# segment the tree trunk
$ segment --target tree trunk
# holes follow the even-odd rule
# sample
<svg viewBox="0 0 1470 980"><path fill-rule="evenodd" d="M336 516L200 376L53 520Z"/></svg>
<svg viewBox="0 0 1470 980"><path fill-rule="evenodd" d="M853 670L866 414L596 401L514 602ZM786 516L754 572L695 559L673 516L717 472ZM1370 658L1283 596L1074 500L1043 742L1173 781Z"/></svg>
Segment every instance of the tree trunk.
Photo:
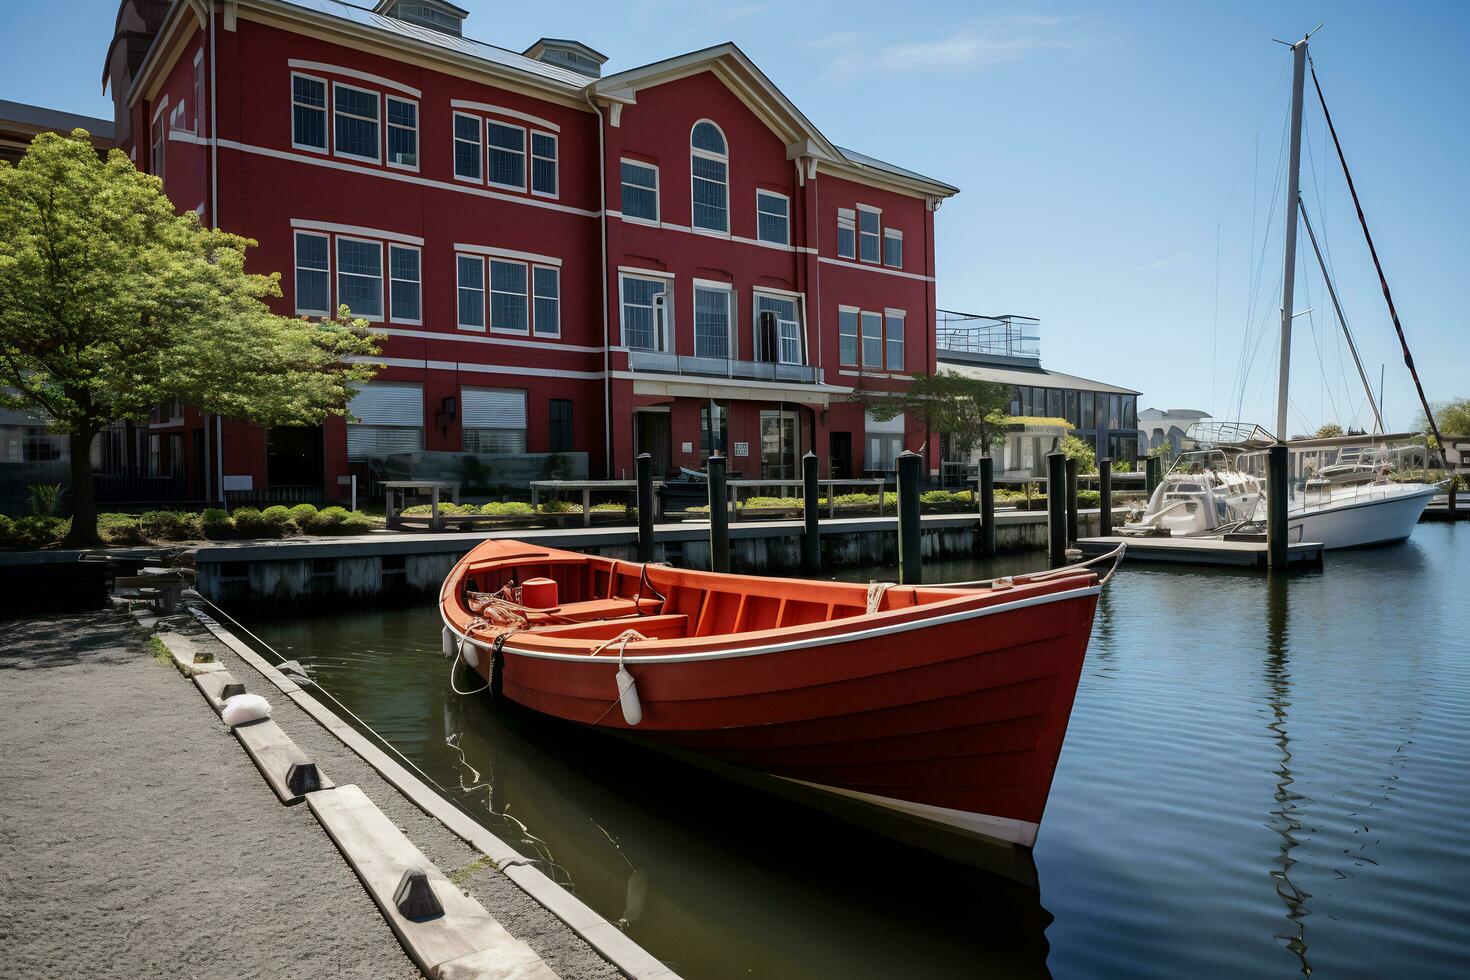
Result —
<svg viewBox="0 0 1470 980"><path fill-rule="evenodd" d="M71 547L87 547L99 543L97 528L97 513L94 495L90 450L94 433L71 433L69 439L73 508L73 513L70 531L63 543Z"/></svg>

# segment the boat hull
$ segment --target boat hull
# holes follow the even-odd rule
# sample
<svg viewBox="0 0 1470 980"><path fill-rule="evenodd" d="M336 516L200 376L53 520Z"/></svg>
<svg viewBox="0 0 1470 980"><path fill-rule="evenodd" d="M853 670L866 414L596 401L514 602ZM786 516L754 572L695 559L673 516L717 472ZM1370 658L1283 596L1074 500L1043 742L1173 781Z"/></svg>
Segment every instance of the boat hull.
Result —
<svg viewBox="0 0 1470 980"><path fill-rule="evenodd" d="M1292 542L1314 542L1322 544L1325 549L1339 549L1392 543L1409 538L1437 488L1432 486L1401 490L1398 486L1390 485L1382 488L1372 487L1361 495L1343 495L1336 501L1302 510L1293 509L1287 514Z"/></svg>

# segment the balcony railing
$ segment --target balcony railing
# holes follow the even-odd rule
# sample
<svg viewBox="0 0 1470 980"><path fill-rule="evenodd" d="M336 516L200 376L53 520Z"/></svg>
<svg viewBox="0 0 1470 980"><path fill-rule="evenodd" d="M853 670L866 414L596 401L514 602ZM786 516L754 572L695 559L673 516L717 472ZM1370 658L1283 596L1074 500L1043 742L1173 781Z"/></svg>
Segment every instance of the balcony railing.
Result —
<svg viewBox="0 0 1470 980"><path fill-rule="evenodd" d="M709 378L724 378L807 384L821 383L824 377L819 369L804 365L710 357L689 356L653 351L629 350L629 368L634 371Z"/></svg>
<svg viewBox="0 0 1470 980"><path fill-rule="evenodd" d="M987 317L939 309L936 321L936 346L939 350L979 355L1040 360L1039 321L1033 318L1016 316Z"/></svg>

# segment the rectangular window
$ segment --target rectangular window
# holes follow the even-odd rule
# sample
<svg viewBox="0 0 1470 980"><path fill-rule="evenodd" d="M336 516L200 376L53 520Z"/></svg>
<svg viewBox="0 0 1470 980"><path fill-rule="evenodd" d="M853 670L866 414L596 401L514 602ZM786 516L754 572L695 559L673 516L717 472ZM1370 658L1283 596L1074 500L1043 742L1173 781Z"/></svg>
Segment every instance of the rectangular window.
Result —
<svg viewBox="0 0 1470 980"><path fill-rule="evenodd" d="M387 161L390 165L418 170L417 140L418 136L417 118L418 106L416 102L386 95L387 109Z"/></svg>
<svg viewBox="0 0 1470 980"><path fill-rule="evenodd" d="M633 349L658 351L665 349L665 337L668 329L666 299L667 281L660 279L652 279L626 275L621 278L621 333L623 346Z"/></svg>
<svg viewBox="0 0 1470 980"><path fill-rule="evenodd" d="M895 229L885 229L883 243L884 247L883 260L884 265L895 268L903 268L903 240L902 231Z"/></svg>
<svg viewBox="0 0 1470 980"><path fill-rule="evenodd" d="M901 311L885 311L885 318L885 368L890 371L902 371L904 367L904 338L905 316Z"/></svg>
<svg viewBox="0 0 1470 980"><path fill-rule="evenodd" d="M378 163L380 156L379 115L379 93L333 82L334 111L334 148L335 154Z"/></svg>
<svg viewBox="0 0 1470 980"><path fill-rule="evenodd" d="M534 316L534 333L539 336L560 336L559 268L537 265L533 270Z"/></svg>
<svg viewBox="0 0 1470 980"><path fill-rule="evenodd" d="M420 451L423 447L424 399L422 384L374 381L363 384L347 405L351 418L347 425L347 458L353 461L399 453Z"/></svg>
<svg viewBox="0 0 1470 980"><path fill-rule="evenodd" d="M861 261L876 263L880 261L881 222L881 211L865 207L860 205L858 209L859 223L859 256Z"/></svg>
<svg viewBox="0 0 1470 980"><path fill-rule="evenodd" d="M573 402L569 399L549 399L549 438L548 451L554 453L572 451L573 447Z"/></svg>
<svg viewBox="0 0 1470 980"><path fill-rule="evenodd" d="M490 326L492 330L521 333L528 333L527 276L527 267L525 263L490 259L489 263L490 271Z"/></svg>
<svg viewBox="0 0 1470 980"><path fill-rule="evenodd" d="M292 143L294 148L323 151L327 150L326 97L326 83L322 79L292 74L292 118L293 132Z"/></svg>
<svg viewBox="0 0 1470 980"><path fill-rule="evenodd" d="M709 457L715 449L725 452L728 446L728 406L717 401L709 401L700 408L700 458L704 459ZM713 420L710 418L713 410Z"/></svg>
<svg viewBox="0 0 1470 980"><path fill-rule="evenodd" d="M859 321L860 311L854 308L839 308L839 362L844 365L859 365Z"/></svg>
<svg viewBox="0 0 1470 980"><path fill-rule="evenodd" d="M331 316L329 257L329 241L327 236L297 231L295 235L295 312L299 315Z"/></svg>
<svg viewBox="0 0 1470 980"><path fill-rule="evenodd" d="M532 192L541 196L554 197L558 196L558 141L556 136L535 132L531 133L532 166Z"/></svg>
<svg viewBox="0 0 1470 980"><path fill-rule="evenodd" d="M484 454L522 454L526 452L526 394L524 390L463 387L461 391L462 411L462 439L464 452Z"/></svg>
<svg viewBox="0 0 1470 980"><path fill-rule="evenodd" d="M883 318L880 313L863 311L861 315L862 327L862 366L866 368L881 368L883 352Z"/></svg>
<svg viewBox="0 0 1470 980"><path fill-rule="evenodd" d="M166 125L162 112L152 120L152 136L150 152L150 173L161 180L165 180L166 144Z"/></svg>
<svg viewBox="0 0 1470 980"><path fill-rule="evenodd" d="M838 209L837 252L838 257L848 259L856 259L856 218L855 211L851 209Z"/></svg>
<svg viewBox="0 0 1470 980"><path fill-rule="evenodd" d="M390 316L393 321L417 324L422 321L421 304L421 254L418 248L396 244L389 244L390 295Z"/></svg>
<svg viewBox="0 0 1470 980"><path fill-rule="evenodd" d="M724 359L729 357L730 312L731 290L701 286L696 286L694 292L695 338L695 356Z"/></svg>
<svg viewBox="0 0 1470 980"><path fill-rule="evenodd" d="M655 222L659 221L658 190L658 169L653 166L627 160L621 160L621 210L624 217Z"/></svg>
<svg viewBox="0 0 1470 980"><path fill-rule="evenodd" d="M526 190L525 157L526 153L525 140L526 132L523 128L486 120L486 139L488 150L488 183L495 186L522 191Z"/></svg>
<svg viewBox="0 0 1470 980"><path fill-rule="evenodd" d="M758 227L758 240L781 245L789 245L789 232L790 200L784 195L761 190L756 190Z"/></svg>
<svg viewBox="0 0 1470 980"><path fill-rule="evenodd" d="M729 232L727 166L726 162L695 154L691 158L693 221L693 228L725 233Z"/></svg>
<svg viewBox="0 0 1470 980"><path fill-rule="evenodd" d="M758 359L786 364L804 364L803 343L799 305L795 299L756 292L755 299L758 338L761 346L757 353ZM760 315L767 312L772 313L777 317L774 336L770 338L762 337L759 329ZM767 343L773 345L771 350L764 347Z"/></svg>
<svg viewBox="0 0 1470 980"><path fill-rule="evenodd" d="M204 65L201 51L194 63L194 85L193 130L196 135L202 135L202 107L204 95Z"/></svg>
<svg viewBox="0 0 1470 980"><path fill-rule="evenodd" d="M485 325L484 261L481 257L458 255L457 263L458 326L462 329L484 331Z"/></svg>
<svg viewBox="0 0 1470 980"><path fill-rule="evenodd" d="M350 238L338 235L337 240L337 278L338 304L347 306L352 316L381 321L383 312L382 247L378 242Z"/></svg>
<svg viewBox="0 0 1470 980"><path fill-rule="evenodd" d="M481 181L481 157L482 153L481 122L478 117L455 113L453 118L454 132L454 174L458 178Z"/></svg>

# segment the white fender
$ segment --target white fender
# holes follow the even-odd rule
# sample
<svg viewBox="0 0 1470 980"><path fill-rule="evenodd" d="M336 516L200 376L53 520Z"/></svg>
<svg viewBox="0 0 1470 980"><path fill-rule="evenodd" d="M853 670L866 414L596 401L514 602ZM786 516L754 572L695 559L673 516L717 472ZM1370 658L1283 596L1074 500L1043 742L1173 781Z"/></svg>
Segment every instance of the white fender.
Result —
<svg viewBox="0 0 1470 980"><path fill-rule="evenodd" d="M456 643L454 635L447 625L441 630L441 645L443 656L447 659L452 658L456 651Z"/></svg>
<svg viewBox="0 0 1470 980"><path fill-rule="evenodd" d="M620 693L619 698L624 719L629 726L635 727L641 722L643 715L641 706L634 679L624 666L619 666L616 676L616 682Z"/></svg>
<svg viewBox="0 0 1470 980"><path fill-rule="evenodd" d="M479 653L478 645L467 639L461 640L461 647L460 651L462 659L471 669L478 669Z"/></svg>

